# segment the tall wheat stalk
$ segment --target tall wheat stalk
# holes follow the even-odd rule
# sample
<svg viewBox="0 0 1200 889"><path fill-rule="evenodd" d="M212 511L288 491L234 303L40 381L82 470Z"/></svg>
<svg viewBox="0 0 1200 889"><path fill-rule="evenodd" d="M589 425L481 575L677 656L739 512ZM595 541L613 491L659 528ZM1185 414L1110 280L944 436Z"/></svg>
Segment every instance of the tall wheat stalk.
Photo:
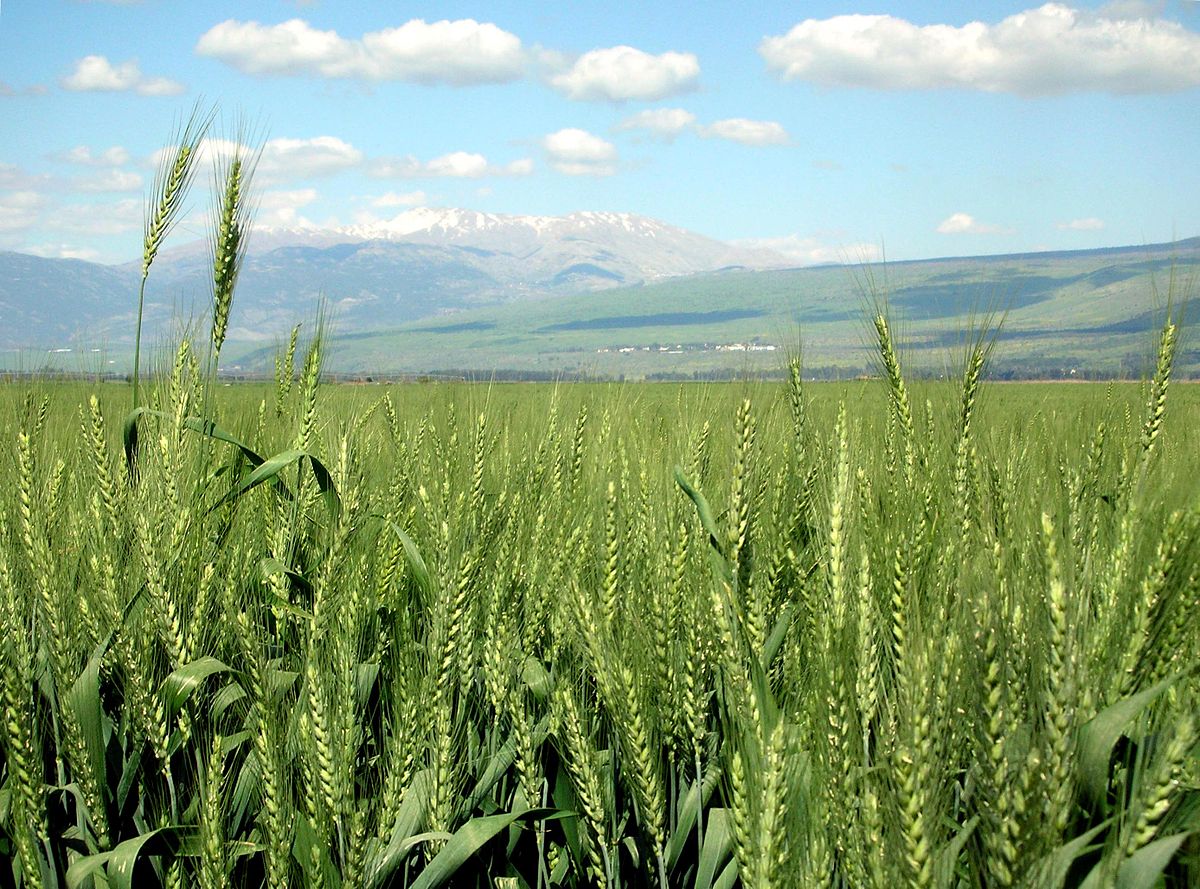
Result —
<svg viewBox="0 0 1200 889"><path fill-rule="evenodd" d="M199 100L171 140L173 150L163 152L147 202L144 230L142 263L139 287L132 383L132 405L135 410L139 405L140 357L146 284L151 267L166 237L178 222L197 167L202 145L216 113L215 107L205 110Z"/></svg>

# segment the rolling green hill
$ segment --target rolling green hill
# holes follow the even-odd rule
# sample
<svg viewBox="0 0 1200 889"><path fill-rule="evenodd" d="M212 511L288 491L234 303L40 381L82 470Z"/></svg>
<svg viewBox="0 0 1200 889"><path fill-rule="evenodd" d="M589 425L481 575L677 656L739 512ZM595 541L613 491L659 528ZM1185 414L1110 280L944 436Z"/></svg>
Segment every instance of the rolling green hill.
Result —
<svg viewBox="0 0 1200 889"><path fill-rule="evenodd" d="M329 351L331 371L359 373L564 373L633 378L720 375L777 368L802 341L805 366L814 374L845 375L868 369L870 359L863 347L872 306L885 299L906 343L908 365L934 373L953 362L964 333L982 316L1003 314L994 372L1020 376L1136 376L1143 372L1153 348L1153 331L1169 298L1178 303L1195 294L1200 271L1200 237L1172 244L1098 250L768 271L728 271L672 279L655 284L461 311L384 330L336 336ZM232 357L227 369L269 367L271 349L256 349ZM1200 374L1200 349L1186 335L1178 362L1184 374Z"/></svg>

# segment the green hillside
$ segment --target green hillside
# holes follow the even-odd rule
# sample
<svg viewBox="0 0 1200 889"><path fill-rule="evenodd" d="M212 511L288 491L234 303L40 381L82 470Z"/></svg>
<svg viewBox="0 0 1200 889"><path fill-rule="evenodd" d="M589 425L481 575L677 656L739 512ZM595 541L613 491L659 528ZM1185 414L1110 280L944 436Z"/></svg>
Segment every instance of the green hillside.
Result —
<svg viewBox="0 0 1200 889"><path fill-rule="evenodd" d="M786 352L802 340L806 367L815 374L852 375L870 366L863 344L871 306L885 298L907 344L909 366L933 373L954 359L957 343L980 315L1005 313L995 365L996 373L1023 376L1140 375L1154 346L1151 331L1169 297L1180 303L1195 293L1200 269L1200 237L1173 244L1091 251L769 271L731 271L667 280L656 284L458 312L378 332L335 337L329 369L357 373L489 372L574 373L627 378L718 375L779 367ZM1200 374L1200 353L1186 337L1178 366L1185 375ZM273 352L262 348L230 358L243 369L265 366Z"/></svg>

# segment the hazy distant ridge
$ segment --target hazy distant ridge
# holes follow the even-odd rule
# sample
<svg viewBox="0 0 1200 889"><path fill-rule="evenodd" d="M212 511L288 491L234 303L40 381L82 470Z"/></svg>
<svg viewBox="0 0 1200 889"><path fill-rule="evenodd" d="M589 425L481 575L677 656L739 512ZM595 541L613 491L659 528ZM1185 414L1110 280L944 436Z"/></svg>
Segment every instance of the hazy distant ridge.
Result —
<svg viewBox="0 0 1200 889"><path fill-rule="evenodd" d="M230 334L232 339L271 339L298 320L312 316L319 299L330 302L342 332L370 330L479 305L605 289L731 267L766 268L786 265L786 259L768 251L743 249L645 217L622 213L580 212L561 217L501 215L462 210L418 208L379 223L336 229L277 229L254 232L237 294ZM13 253L0 253L0 305L7 321L0 332L0 348L40 348L90 342L124 343L132 337L132 314L140 263L105 266L73 260L54 260ZM147 322L150 330L163 330L178 316L207 315L209 262L206 244L196 242L164 251L153 268L148 289Z"/></svg>

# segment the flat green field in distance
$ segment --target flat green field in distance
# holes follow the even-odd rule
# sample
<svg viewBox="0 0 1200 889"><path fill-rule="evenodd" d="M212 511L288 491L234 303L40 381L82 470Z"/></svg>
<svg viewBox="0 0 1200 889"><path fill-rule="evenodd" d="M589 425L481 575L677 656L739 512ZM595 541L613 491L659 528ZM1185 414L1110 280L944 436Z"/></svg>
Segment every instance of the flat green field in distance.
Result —
<svg viewBox="0 0 1200 889"><path fill-rule="evenodd" d="M702 378L779 372L801 340L809 376L849 378L872 367L874 302L886 298L899 331L909 369L935 375L952 365L966 335L989 312L1004 316L992 365L996 374L1021 378L1143 378L1153 373L1154 338L1169 298L1178 306L1195 295L1200 273L1200 239L1176 244L1059 254L1052 253L765 271L727 271L572 296L479 307L386 330L352 332L338 329L335 307L330 370L366 374L460 373L486 377L492 372L554 375L566 373L615 379ZM1195 312L1184 311L1187 333L1177 355L1177 375L1200 376L1200 352L1195 347ZM274 350L232 344L228 366L269 371Z"/></svg>
<svg viewBox="0 0 1200 889"><path fill-rule="evenodd" d="M0 384L0 748L4 757L0 847L19 886L799 886L1195 886L1200 880L1197 738L1200 585L1200 387L1169 382L1169 359L1143 384L981 384L985 352L970 349L952 381L905 382L885 327L879 331L884 378L846 383L701 383L320 385L316 357L270 384L216 385L185 348L168 374L142 383L143 409L130 426L131 388L119 384Z"/></svg>

